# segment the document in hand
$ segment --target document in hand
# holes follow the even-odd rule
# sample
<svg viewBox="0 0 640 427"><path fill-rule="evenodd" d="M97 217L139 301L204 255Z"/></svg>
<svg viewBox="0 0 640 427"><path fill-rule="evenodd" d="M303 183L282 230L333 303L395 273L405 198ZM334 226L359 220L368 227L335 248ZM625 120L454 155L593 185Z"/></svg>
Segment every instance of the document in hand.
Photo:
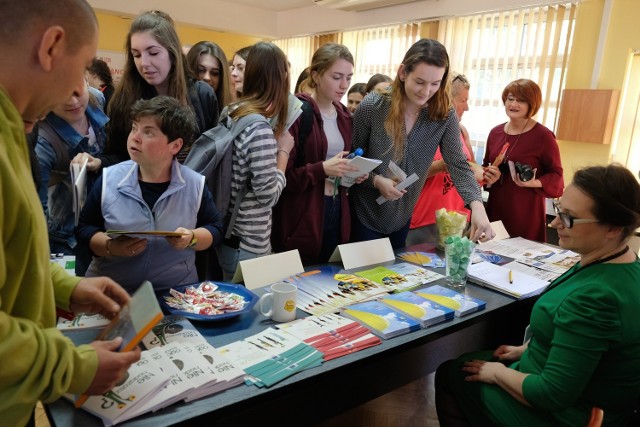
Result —
<svg viewBox="0 0 640 427"><path fill-rule="evenodd" d="M84 204L86 197L87 167L88 160L85 160L82 165L75 163L70 163L70 176L73 188L73 201L72 199L75 223L76 227L78 225L80 213Z"/></svg>
<svg viewBox="0 0 640 427"><path fill-rule="evenodd" d="M468 270L469 274L469 280L479 285L490 288L519 299L535 295L543 291L549 285L548 281L537 278L521 272L515 272L506 267L493 264L489 262L484 261L479 263L471 265Z"/></svg>
<svg viewBox="0 0 640 427"><path fill-rule="evenodd" d="M118 337L122 337L123 341L119 351L129 351L136 347L142 339L162 318L163 314L156 297L152 285L149 281L145 281L134 293L131 299L111 321L104 330L100 333L96 339L106 341L114 339ZM76 409L81 407L87 399L88 395L81 395L75 402Z"/></svg>
<svg viewBox="0 0 640 427"><path fill-rule="evenodd" d="M340 180L340 184L345 187L351 187L355 183L355 179L363 175L367 174L373 170L383 162L377 159L372 159L360 156L356 156L349 160L348 165L350 166L357 167L358 171L351 172L347 172Z"/></svg>
<svg viewBox="0 0 640 427"><path fill-rule="evenodd" d="M418 180L418 175L414 173L409 176L392 161L390 161L388 170L389 178L397 182L395 188L399 190L403 190ZM380 205L388 201L383 196L379 196L375 201Z"/></svg>

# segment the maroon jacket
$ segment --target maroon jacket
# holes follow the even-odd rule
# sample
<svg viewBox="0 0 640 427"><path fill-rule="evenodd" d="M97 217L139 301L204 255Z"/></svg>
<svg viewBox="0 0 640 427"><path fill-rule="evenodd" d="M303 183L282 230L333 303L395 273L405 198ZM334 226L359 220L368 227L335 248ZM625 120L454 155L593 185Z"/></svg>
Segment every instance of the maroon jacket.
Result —
<svg viewBox="0 0 640 427"><path fill-rule="evenodd" d="M324 203L324 184L326 176L322 164L326 159L328 143L323 127L323 121L318 106L310 96L301 93L296 96L312 105L314 112L313 124L304 144L304 154L305 165L296 167L295 163L299 146L298 135L301 124L301 117L289 129L296 142L290 154L286 172L286 185L277 204L273 209L272 244L276 252L298 249L303 263L308 264L319 263L318 257L322 246ZM352 117L346 107L339 103L334 103L337 113L337 124L345 144L344 151L351 151L352 129ZM351 224L346 187L339 187L341 202L341 244L349 241Z"/></svg>

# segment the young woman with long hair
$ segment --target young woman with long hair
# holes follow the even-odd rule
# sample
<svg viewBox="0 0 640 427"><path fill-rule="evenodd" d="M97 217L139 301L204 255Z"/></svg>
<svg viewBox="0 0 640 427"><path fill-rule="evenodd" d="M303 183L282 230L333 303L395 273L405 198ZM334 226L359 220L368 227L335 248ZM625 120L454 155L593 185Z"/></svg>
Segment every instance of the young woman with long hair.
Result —
<svg viewBox="0 0 640 427"><path fill-rule="evenodd" d="M218 103L218 108L220 113L224 107L231 102L231 95L229 79L230 71L226 56L223 51L217 44L207 41L200 41L191 47L187 55L187 62L193 75L199 79L209 84L215 91Z"/></svg>
<svg viewBox="0 0 640 427"><path fill-rule="evenodd" d="M166 95L175 98L183 105L189 105L195 114L198 127L196 134L185 144L184 157L189 147L197 135L215 126L219 115L216 97L212 88L205 83L191 78L178 36L171 19L167 14L159 11L151 11L142 14L135 18L131 25L126 42L126 60L122 79L109 104L108 113L111 120L108 129L107 157L103 158L103 167L129 158L126 143L131 127L129 116L133 104L140 99L149 99L159 95Z"/></svg>
<svg viewBox="0 0 640 427"><path fill-rule="evenodd" d="M237 216L231 230L231 237L224 239L222 244L218 249L218 259L223 272L224 281L232 279L239 261L265 255L271 252L270 238L271 234L272 210L286 184L285 172L288 158L293 144L293 138L285 128L288 108L289 77L287 56L273 43L260 42L252 47L246 64L243 96L228 107L228 116L224 110L220 122L229 125L229 120L235 121L250 114L259 114L275 122L270 126L267 122L256 121L243 130L234 141L232 170L233 174L229 212L234 209L236 196L244 187L248 190L240 202Z"/></svg>
<svg viewBox="0 0 640 427"><path fill-rule="evenodd" d="M354 186L350 192L352 207L352 240L360 241L389 237L394 248L404 247L413 210L427 176L427 172L439 147L446 162L455 185L466 204L472 209L471 238L475 240L492 238L494 234L490 226L482 201L480 189L459 144L460 130L455 111L452 107L448 88L449 58L444 46L435 40L421 39L407 51L389 93L370 93L363 100L354 116L353 148L363 148L366 156L384 161L363 185ZM396 189L397 182L388 173L390 161L394 161L408 176L414 173L418 176L418 181L403 190ZM382 205L375 201L381 196L386 200Z"/></svg>

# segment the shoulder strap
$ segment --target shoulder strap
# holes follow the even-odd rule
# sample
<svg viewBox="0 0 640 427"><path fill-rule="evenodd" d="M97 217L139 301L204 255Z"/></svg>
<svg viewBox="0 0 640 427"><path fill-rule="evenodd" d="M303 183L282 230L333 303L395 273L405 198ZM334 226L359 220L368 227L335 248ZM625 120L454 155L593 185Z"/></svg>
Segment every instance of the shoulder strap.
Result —
<svg viewBox="0 0 640 427"><path fill-rule="evenodd" d="M300 126L298 132L296 156L294 163L297 166L301 166L305 164L305 148L306 140L310 133L312 128L314 113L312 105L306 101L301 100L302 104L301 109L302 110Z"/></svg>
<svg viewBox="0 0 640 427"><path fill-rule="evenodd" d="M52 166L51 175L49 182L49 186L55 185L63 179L69 172L70 160L67 145L65 142L57 133L46 120L44 120L38 123L38 133L52 146L56 159L56 163Z"/></svg>
<svg viewBox="0 0 640 427"><path fill-rule="evenodd" d="M231 213L225 236L226 240L230 238L232 233L233 227L239 213L240 204L242 200L248 192L248 184L246 179L234 200L234 207ZM234 121L230 131L232 135L232 143L239 134L251 124L255 122L262 121L268 123L264 117L258 114L251 114L240 118L236 121Z"/></svg>

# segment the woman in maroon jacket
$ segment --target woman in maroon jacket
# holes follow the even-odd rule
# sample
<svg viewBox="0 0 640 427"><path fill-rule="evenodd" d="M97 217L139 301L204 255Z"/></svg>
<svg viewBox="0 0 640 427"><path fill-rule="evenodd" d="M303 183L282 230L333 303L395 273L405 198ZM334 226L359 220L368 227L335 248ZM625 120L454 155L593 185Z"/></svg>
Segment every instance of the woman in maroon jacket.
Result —
<svg viewBox="0 0 640 427"><path fill-rule="evenodd" d="M346 157L351 148L352 124L351 113L339 102L349 88L354 66L353 56L345 46L328 42L314 53L309 70L308 87L313 91L311 95L301 94L296 95L304 104L303 113L290 130L296 142L290 154L286 172L287 184L274 211L273 220L272 245L277 252L298 249L303 262L309 264L326 262L337 245L348 242L350 233L350 216L346 188L339 185L340 179L347 172L358 170L348 165ZM366 175L357 179L356 184L366 179Z"/></svg>
<svg viewBox="0 0 640 427"><path fill-rule="evenodd" d="M493 128L488 137L483 165L485 169L485 181L488 185L489 197L487 205L487 214L491 221L501 220L511 237L519 237L542 242L546 241L546 217L545 198L556 198L561 196L564 188L563 171L558 145L554 133L533 118L542 103L542 95L540 87L530 79L519 79L508 84L503 91L502 98L509 121Z"/></svg>

